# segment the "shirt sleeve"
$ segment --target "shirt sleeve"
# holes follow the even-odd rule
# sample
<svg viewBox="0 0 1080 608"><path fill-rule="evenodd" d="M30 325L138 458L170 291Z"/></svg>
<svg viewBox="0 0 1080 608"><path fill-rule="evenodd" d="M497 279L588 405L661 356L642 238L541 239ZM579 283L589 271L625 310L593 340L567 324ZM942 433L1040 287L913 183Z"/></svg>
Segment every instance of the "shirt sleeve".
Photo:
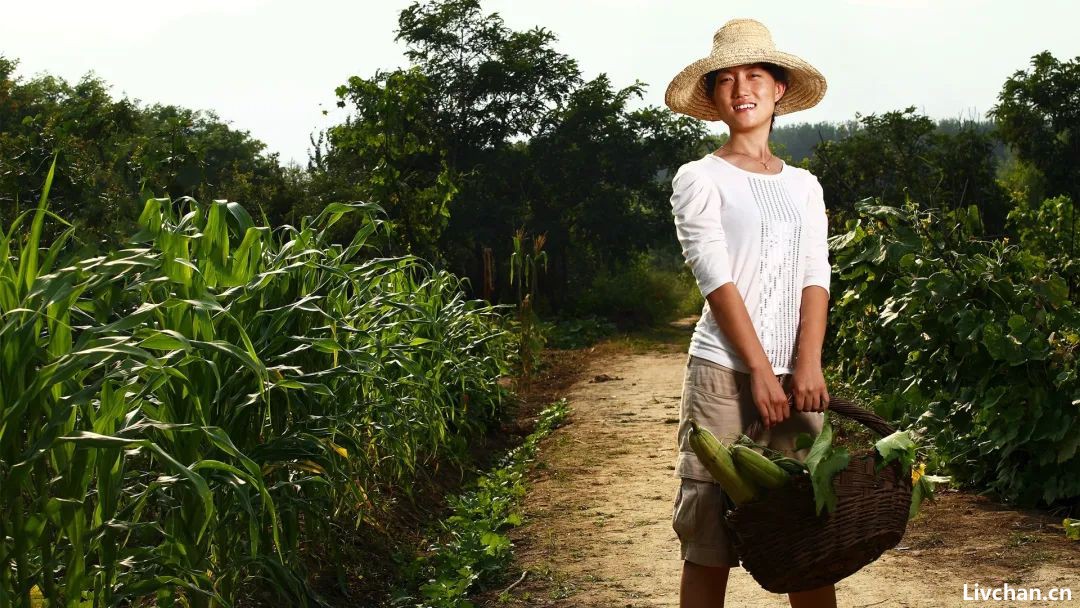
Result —
<svg viewBox="0 0 1080 608"><path fill-rule="evenodd" d="M832 268L829 259L828 240L828 224L822 186L816 176L813 176L809 191L807 208L808 216L806 221L808 244L804 266L803 288L812 285L820 286L829 291Z"/></svg>
<svg viewBox="0 0 1080 608"><path fill-rule="evenodd" d="M673 180L673 191L671 202L677 236L681 246L685 262L690 268L704 297L725 283L733 282L726 237L721 220L722 201L717 188L708 177L700 175L684 164L677 172Z"/></svg>

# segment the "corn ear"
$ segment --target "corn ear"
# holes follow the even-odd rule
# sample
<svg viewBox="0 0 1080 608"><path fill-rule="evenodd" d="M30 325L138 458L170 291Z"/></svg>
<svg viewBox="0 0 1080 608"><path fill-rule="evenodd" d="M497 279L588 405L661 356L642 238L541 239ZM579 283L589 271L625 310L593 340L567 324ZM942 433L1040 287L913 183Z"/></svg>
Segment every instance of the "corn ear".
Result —
<svg viewBox="0 0 1080 608"><path fill-rule="evenodd" d="M728 449L708 430L700 427L695 421L690 420L689 443L695 453L709 472L736 504L742 504L755 499L755 490L752 485L740 477Z"/></svg>
<svg viewBox="0 0 1080 608"><path fill-rule="evenodd" d="M800 475L808 473L808 469L804 463L796 459L788 457L783 457L773 460L772 462L784 470L790 475Z"/></svg>
<svg viewBox="0 0 1080 608"><path fill-rule="evenodd" d="M762 488L775 489L785 485L789 480L789 475L779 466L758 452L746 446L736 445L731 450L732 457L741 476Z"/></svg>

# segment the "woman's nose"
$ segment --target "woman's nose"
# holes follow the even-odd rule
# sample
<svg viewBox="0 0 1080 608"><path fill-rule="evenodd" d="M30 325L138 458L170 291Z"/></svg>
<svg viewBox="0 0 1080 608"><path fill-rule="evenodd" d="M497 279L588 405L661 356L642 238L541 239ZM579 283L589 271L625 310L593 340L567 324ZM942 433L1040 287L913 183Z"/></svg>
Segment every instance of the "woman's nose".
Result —
<svg viewBox="0 0 1080 608"><path fill-rule="evenodd" d="M740 98L746 95L749 89L749 84L747 80L737 76L734 80L733 93L736 99Z"/></svg>

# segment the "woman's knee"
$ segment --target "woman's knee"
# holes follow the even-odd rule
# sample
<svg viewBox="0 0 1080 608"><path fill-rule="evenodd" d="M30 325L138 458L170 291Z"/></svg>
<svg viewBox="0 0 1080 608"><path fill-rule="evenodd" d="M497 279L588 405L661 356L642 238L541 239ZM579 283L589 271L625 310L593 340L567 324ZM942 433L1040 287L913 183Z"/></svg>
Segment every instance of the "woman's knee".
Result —
<svg viewBox="0 0 1080 608"><path fill-rule="evenodd" d="M723 597L728 585L728 577L731 571L731 566L705 566L684 560L683 565L683 595L707 597L713 599Z"/></svg>
<svg viewBox="0 0 1080 608"><path fill-rule="evenodd" d="M697 576L722 577L726 578L730 574L731 566L725 565L704 565L687 560L683 560L683 569L684 573L689 572Z"/></svg>

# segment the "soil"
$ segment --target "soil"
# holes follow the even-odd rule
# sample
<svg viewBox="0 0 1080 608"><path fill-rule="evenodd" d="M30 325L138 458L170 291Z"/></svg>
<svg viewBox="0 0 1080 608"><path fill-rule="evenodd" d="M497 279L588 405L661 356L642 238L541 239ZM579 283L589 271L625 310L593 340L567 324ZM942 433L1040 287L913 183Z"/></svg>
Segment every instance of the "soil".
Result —
<svg viewBox="0 0 1080 608"><path fill-rule="evenodd" d="M692 317L647 337L612 339L584 351L549 351L553 372L538 385L544 399L567 398L573 408L567 424L545 440L533 469L523 508L526 523L510 532L516 559L504 585L474 597L477 606L560 606L582 608L642 608L677 607L681 567L678 540L671 527L671 511L678 484L673 472L677 446L675 438L682 381ZM1080 606L1080 542L1065 540L1061 514L1003 506L984 496L947 489L939 492L936 503L925 503L899 545L868 566L837 584L838 606L850 608L928 606ZM999 588L1007 583L1012 588L1071 588L1073 601L992 602L964 601L964 587ZM789 606L786 596L763 591L744 569L731 570L726 605L767 608Z"/></svg>

